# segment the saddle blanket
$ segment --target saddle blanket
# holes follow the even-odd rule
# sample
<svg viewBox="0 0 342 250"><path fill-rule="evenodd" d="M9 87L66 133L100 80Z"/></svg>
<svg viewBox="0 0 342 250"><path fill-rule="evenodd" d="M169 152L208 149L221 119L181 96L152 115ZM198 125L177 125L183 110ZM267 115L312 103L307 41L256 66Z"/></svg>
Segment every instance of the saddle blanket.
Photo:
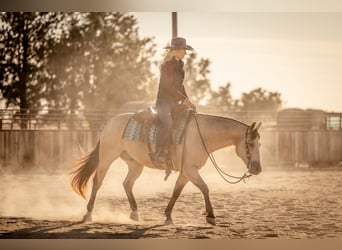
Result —
<svg viewBox="0 0 342 250"><path fill-rule="evenodd" d="M143 134L144 120L138 119L133 115L128 122L122 136L123 139L131 141L141 141L145 142L146 138ZM190 115L193 111L185 111L185 115L180 118L178 122L173 128L171 132L172 142L174 144L180 144L188 121L191 116ZM149 127L147 133L148 133L147 138L151 144L155 144L157 138L159 127L159 123L154 121Z"/></svg>

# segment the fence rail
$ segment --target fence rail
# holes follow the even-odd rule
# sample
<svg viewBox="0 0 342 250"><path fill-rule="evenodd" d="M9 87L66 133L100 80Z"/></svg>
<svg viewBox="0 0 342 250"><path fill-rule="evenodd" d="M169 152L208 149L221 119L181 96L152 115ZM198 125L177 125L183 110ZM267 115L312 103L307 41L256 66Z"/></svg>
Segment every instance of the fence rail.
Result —
<svg viewBox="0 0 342 250"><path fill-rule="evenodd" d="M5 167L13 165L26 166L30 165L45 166L50 169L59 168L71 162L69 161L81 156L81 151L79 145L85 151L89 151L95 146L101 131L91 130L0 130L0 166ZM317 164L335 164L342 161L342 131L288 131L271 129L271 130L261 130L261 157L264 164L272 165L305 163L314 165Z"/></svg>
<svg viewBox="0 0 342 250"><path fill-rule="evenodd" d="M15 165L25 166L30 165L45 165L51 168L57 168L64 165L81 155L80 146L86 151L91 150L97 142L100 132L107 121L118 113L133 111L128 109L122 110L105 111L93 110L51 110L47 111L41 110L32 110L24 112L17 110L0 110L0 118L2 125L0 131L0 167ZM316 126L301 128L297 126L277 126L278 117L276 113L254 112L234 112L226 113L210 112L213 114L231 117L249 123L253 121L263 121L263 128L261 135L262 146L261 151L262 161L266 164L274 165L303 163L312 164L334 164L342 161L342 130L338 128L330 130L326 127ZM341 117L339 113L333 117ZM26 127L22 127L23 120Z"/></svg>
<svg viewBox="0 0 342 250"><path fill-rule="evenodd" d="M85 130L74 131L70 130L0 130L0 166L4 167L13 166L19 166L23 167L32 166L38 166L45 167L48 169L53 169L60 168L68 164L70 165L70 161L79 157L82 153L81 149L85 151L90 151L97 141L99 137L100 131L90 130L89 131Z"/></svg>
<svg viewBox="0 0 342 250"><path fill-rule="evenodd" d="M134 112L138 110L144 110L149 104L136 104L134 105L128 105L123 108L108 110L79 110L51 109L47 110L43 109L32 109L28 110L10 109L0 109L0 130L16 130L20 129L31 130L101 130L110 118L120 113L129 112ZM236 111L220 112L216 109L209 109L206 107L199 107L197 111L201 112L233 118L249 124L255 121L263 121L263 127L287 130L342 130L342 113L328 113L323 111L307 110L283 110L279 112L251 111Z"/></svg>
<svg viewBox="0 0 342 250"><path fill-rule="evenodd" d="M334 131L314 130L306 131L276 130L267 130L262 131L261 138L262 148L261 146L262 157L267 164L276 165L289 164L291 165L304 163L311 165L334 165L342 161L342 130Z"/></svg>
<svg viewBox="0 0 342 250"><path fill-rule="evenodd" d="M46 129L51 130L87 130L92 129L97 130L102 129L109 118L114 116L120 111L116 110L102 111L104 110L76 110L54 109L47 110L41 109L20 110L18 109L0 109L0 129L7 130L16 130L20 129L31 130L42 130Z"/></svg>
<svg viewBox="0 0 342 250"><path fill-rule="evenodd" d="M145 105L140 107L114 109L106 111L100 110L74 110L54 109L50 110L36 109L25 110L13 109L0 110L0 130L18 130L22 129L27 130L101 130L110 118L120 113L129 112L133 112L144 109ZM218 112L214 110L204 110L208 113L217 115L226 116L248 123L257 120L263 121L264 125L269 126L274 126L277 118L277 113L273 112L247 112L243 111L239 112ZM198 112L202 112L200 108Z"/></svg>

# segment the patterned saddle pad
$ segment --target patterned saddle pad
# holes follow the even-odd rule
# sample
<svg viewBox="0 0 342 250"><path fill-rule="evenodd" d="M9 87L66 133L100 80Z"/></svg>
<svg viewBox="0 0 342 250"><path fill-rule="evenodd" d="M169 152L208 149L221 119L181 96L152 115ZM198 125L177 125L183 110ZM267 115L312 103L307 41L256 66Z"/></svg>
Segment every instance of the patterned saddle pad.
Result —
<svg viewBox="0 0 342 250"><path fill-rule="evenodd" d="M131 141L139 141L155 145L157 139L159 127L160 126L159 119L158 115L152 113L153 108L151 107L144 111L140 111L132 115L127 124L122 136L123 139ZM182 140L185 130L187 124L190 118L194 111L186 109L182 111L177 115L173 118L173 123L171 131L171 144L180 144Z"/></svg>

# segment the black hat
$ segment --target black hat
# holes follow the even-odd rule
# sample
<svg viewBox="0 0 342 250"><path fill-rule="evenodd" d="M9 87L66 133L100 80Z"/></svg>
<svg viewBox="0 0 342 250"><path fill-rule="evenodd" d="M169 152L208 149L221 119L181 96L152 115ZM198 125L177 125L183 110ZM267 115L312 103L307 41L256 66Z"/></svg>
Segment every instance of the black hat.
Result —
<svg viewBox="0 0 342 250"><path fill-rule="evenodd" d="M165 49L179 49L194 50L191 46L186 44L186 39L185 39L181 37L173 37L171 41L171 45L166 46Z"/></svg>

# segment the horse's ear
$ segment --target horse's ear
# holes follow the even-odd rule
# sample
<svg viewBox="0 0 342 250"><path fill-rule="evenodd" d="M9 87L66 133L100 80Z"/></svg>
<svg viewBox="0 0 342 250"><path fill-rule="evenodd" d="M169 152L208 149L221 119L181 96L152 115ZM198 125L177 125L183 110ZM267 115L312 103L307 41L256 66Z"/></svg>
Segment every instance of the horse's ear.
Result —
<svg viewBox="0 0 342 250"><path fill-rule="evenodd" d="M260 121L256 128L257 132L259 130L262 124Z"/></svg>
<svg viewBox="0 0 342 250"><path fill-rule="evenodd" d="M250 131L253 131L255 128L256 122L253 122L250 127Z"/></svg>

